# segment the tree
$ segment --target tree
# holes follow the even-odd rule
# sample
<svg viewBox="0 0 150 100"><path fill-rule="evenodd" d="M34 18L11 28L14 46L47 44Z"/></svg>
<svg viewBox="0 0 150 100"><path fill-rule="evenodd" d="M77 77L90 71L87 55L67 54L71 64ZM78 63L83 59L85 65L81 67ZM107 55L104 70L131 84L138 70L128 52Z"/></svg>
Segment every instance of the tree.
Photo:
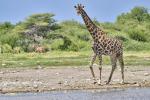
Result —
<svg viewBox="0 0 150 100"><path fill-rule="evenodd" d="M122 13L121 15L117 17L117 23L121 24L125 24L132 21L132 22L135 21L133 22L138 22L138 23L146 21L150 21L150 14L148 12L147 8L136 6L138 7L134 7L131 11L131 12L126 13Z"/></svg>
<svg viewBox="0 0 150 100"><path fill-rule="evenodd" d="M148 12L148 10L147 9L143 7L138 7L138 6L134 8L131 10L131 16L135 19L136 19L140 22L145 20L145 16L149 15Z"/></svg>
<svg viewBox="0 0 150 100"><path fill-rule="evenodd" d="M45 38L47 36L47 32L49 32L57 29L58 28L59 28L57 24L56 23L56 19L55 21L52 17L55 15L53 14L46 13L42 14L35 14L28 17L25 22L23 22L24 25L26 30L24 31L24 35L27 35L25 36L30 37L36 41L37 38Z"/></svg>

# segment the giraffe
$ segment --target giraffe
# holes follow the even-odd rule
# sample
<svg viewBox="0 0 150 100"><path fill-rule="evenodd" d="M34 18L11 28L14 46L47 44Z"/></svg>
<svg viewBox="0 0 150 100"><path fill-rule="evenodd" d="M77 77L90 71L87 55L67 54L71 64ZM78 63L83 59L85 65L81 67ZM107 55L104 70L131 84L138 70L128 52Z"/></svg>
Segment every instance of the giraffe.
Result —
<svg viewBox="0 0 150 100"><path fill-rule="evenodd" d="M76 10L78 15L82 15L80 16L82 17L87 28L93 39L93 43L92 47L93 53L90 65L90 70L94 80L94 84L97 84L95 83L101 84L101 80L102 64L102 55L105 55L110 56L111 63L112 67L108 80L106 83L107 84L109 84L111 80L113 73L117 65L117 61L118 59L121 68L121 72L122 78L121 82L123 85L124 81L124 68L123 53L123 49L122 42L114 38L111 38L107 36L107 33L106 33L100 28L94 24L87 14L83 8L85 7L80 4L76 5L78 6L74 6ZM95 62L96 58L97 56L99 59L99 70L100 74L99 81L97 81L93 70L93 63Z"/></svg>

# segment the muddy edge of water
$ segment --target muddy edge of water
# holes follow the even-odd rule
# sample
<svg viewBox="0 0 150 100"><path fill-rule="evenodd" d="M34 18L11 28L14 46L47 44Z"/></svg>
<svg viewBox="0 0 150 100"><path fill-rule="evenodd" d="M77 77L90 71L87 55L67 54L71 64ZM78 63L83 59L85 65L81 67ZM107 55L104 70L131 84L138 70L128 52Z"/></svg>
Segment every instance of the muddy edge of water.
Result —
<svg viewBox="0 0 150 100"><path fill-rule="evenodd" d="M149 100L150 96L150 88L137 88L133 87L135 88L122 89L118 89L104 90L103 91L99 89L85 90L72 90L56 91L49 92L35 93L17 93L19 94L14 93L4 94L0 94L0 100L19 100L17 99L24 100L56 100L123 100Z"/></svg>

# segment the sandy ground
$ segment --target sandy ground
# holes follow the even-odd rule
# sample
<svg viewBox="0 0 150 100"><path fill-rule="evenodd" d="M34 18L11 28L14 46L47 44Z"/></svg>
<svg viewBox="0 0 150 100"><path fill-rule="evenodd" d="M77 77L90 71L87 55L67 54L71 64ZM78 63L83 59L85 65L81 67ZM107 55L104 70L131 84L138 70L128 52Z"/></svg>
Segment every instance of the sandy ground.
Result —
<svg viewBox="0 0 150 100"><path fill-rule="evenodd" d="M102 75L102 85L94 84L91 76L90 69L85 66L81 66L83 67L78 67L68 68L70 67L64 68L66 67L58 68L43 68L39 67L36 69L26 69L22 68L18 69L12 69L8 68L4 69L0 69L0 93L7 93L26 92L39 92L55 90L59 90L76 89L106 89L119 88L138 87L149 87L150 85L150 67L139 66L135 66L125 67L125 81L128 83L124 84L125 85L120 84L121 78L121 74L119 66L115 71L111 82L109 85L105 85L106 82L109 76L111 70L111 66L103 66ZM99 76L99 72L98 67L94 67L94 70L98 79Z"/></svg>

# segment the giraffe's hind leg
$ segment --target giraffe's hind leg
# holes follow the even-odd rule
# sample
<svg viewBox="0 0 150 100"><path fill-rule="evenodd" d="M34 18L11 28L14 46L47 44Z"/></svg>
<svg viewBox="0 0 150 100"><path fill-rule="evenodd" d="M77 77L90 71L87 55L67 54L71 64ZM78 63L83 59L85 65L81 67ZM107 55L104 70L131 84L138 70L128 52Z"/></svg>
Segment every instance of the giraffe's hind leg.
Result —
<svg viewBox="0 0 150 100"><path fill-rule="evenodd" d="M121 83L124 84L124 66L123 55L122 54L117 57L121 68L122 79Z"/></svg>
<svg viewBox="0 0 150 100"><path fill-rule="evenodd" d="M100 86L101 82L101 78L102 74L101 76L102 70L102 55L99 55L99 67L100 75L98 83Z"/></svg>
<svg viewBox="0 0 150 100"><path fill-rule="evenodd" d="M93 70L93 66L95 59L96 61L96 56L98 56L94 53L92 57L92 59L90 65L91 74L92 74L94 80L94 84L97 83L96 80L95 75Z"/></svg>
<svg viewBox="0 0 150 100"><path fill-rule="evenodd" d="M109 84L111 80L113 73L116 68L116 64L117 60L116 55L112 55L111 57L110 55L111 60L112 68L109 78L106 84Z"/></svg>

